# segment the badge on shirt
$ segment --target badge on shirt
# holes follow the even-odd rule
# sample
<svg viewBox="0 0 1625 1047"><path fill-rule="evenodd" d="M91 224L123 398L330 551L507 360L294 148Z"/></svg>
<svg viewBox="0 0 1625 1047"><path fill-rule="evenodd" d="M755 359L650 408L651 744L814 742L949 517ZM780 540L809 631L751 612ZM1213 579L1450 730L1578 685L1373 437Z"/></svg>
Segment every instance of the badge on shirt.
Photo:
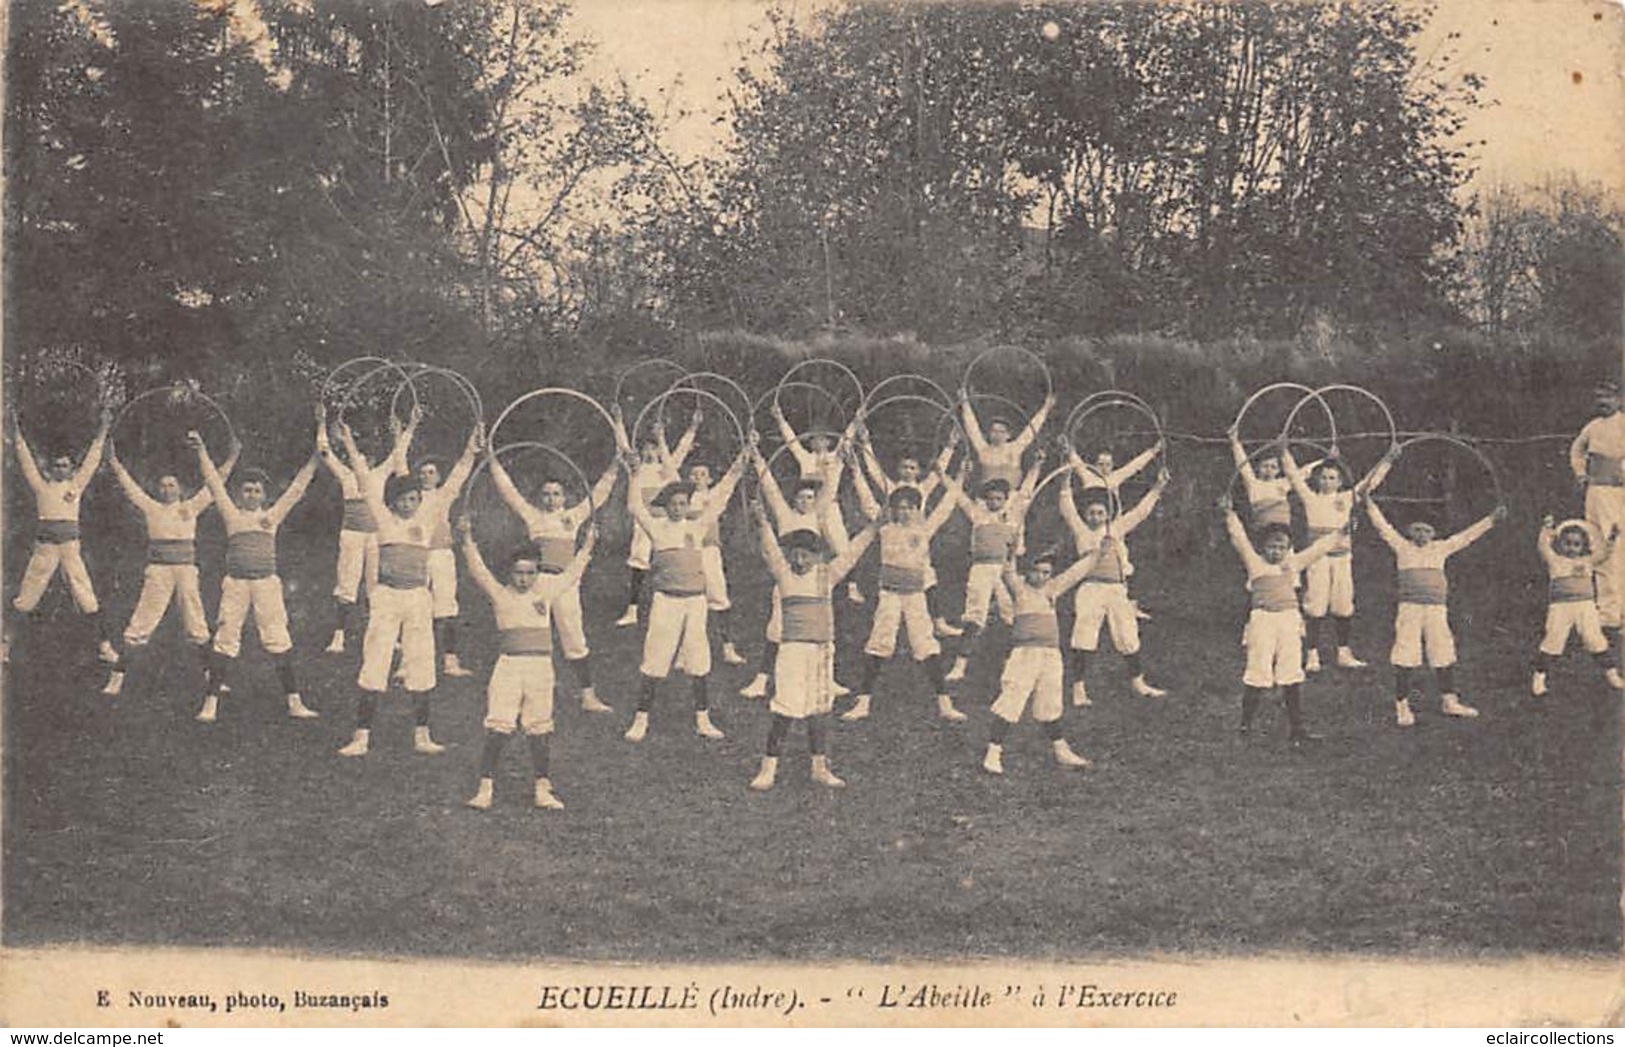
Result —
<svg viewBox="0 0 1625 1047"><path fill-rule="evenodd" d="M185 521L190 519L191 515L187 509L181 508L177 513L178 519Z"/></svg>
<svg viewBox="0 0 1625 1047"><path fill-rule="evenodd" d="M263 530L271 531L272 525L269 515L262 515L257 520L258 526Z"/></svg>
<svg viewBox="0 0 1625 1047"><path fill-rule="evenodd" d="M691 533L685 533L684 538L685 546L688 548L694 548L696 543L695 536Z"/></svg>
<svg viewBox="0 0 1625 1047"><path fill-rule="evenodd" d="M918 548L921 544L923 538L919 535L915 534L908 537L908 544L910 548Z"/></svg>
<svg viewBox="0 0 1625 1047"><path fill-rule="evenodd" d="M63 500L70 503L76 500L78 495L76 491L70 488L63 493Z"/></svg>

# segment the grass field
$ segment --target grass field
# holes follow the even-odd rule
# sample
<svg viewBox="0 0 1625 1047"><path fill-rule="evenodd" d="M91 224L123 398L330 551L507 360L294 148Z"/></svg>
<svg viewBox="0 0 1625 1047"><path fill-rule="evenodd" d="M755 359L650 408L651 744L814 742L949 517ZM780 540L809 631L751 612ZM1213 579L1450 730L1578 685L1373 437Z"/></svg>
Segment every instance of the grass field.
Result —
<svg viewBox="0 0 1625 1047"><path fill-rule="evenodd" d="M748 792L769 718L763 705L735 696L751 670L719 666L712 686L722 742L695 737L685 687L670 684L643 746L621 740L636 697L637 634L612 627L625 581L624 546L609 544L588 583L588 618L601 694L619 715L594 717L561 703L552 774L567 811L532 810L521 745L508 747L493 811L469 812L490 650L483 599L467 581L461 591L472 680L441 681L435 734L451 748L439 758L411 754L408 703L398 695L384 705L369 758L337 757L354 721L356 655L324 655L333 541L302 508L283 537L282 564L314 722L286 719L265 656L246 654L218 725L197 725L198 677L172 620L118 701L102 698L91 638L54 589L41 622L21 623L5 685L4 935L8 944L209 944L373 954L616 959L1074 957L1155 952L1374 951L1445 957L1527 952L1612 955L1620 950L1620 703L1588 660L1572 654L1554 674L1549 711L1532 712L1521 698L1542 609L1529 520L1519 519L1460 558L1451 573L1465 697L1484 711L1478 722L1445 721L1430 696L1411 732L1392 726L1388 669L1325 672L1305 686L1306 710L1327 741L1310 751L1289 749L1277 705L1267 707L1265 736L1243 743L1234 732L1242 659L1240 569L1227 547L1139 557L1148 670L1172 695L1159 703L1129 696L1119 660L1103 657L1091 687L1095 706L1067 712L1067 733L1096 766L1081 773L1059 770L1030 722L1012 732L1003 780L978 769L999 657L983 658L959 693L969 724L937 721L921 676L900 664L887 670L869 722L832 727L832 764L850 786L835 792L808 784L802 732L793 732L775 791ZM1391 557L1360 535L1358 650L1382 664L1391 627ZM766 604L762 570L739 538L731 569L742 648L756 656ZM120 626L138 589L138 563L115 570L104 556L91 563ZM842 678L853 683L869 608L842 608ZM205 521L205 603L217 600L218 522ZM961 536L938 545L947 596L959 597ZM323 479L311 501L337 500ZM858 573L872 592L873 554Z"/></svg>

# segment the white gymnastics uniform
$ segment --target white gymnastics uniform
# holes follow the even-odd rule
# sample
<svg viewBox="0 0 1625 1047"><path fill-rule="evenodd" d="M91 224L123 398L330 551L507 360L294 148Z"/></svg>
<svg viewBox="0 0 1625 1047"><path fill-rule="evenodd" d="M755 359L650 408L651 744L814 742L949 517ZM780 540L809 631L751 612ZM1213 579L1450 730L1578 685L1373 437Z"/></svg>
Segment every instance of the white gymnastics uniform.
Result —
<svg viewBox="0 0 1625 1047"><path fill-rule="evenodd" d="M487 686L487 709L483 725L488 731L511 735L517 727L528 736L548 735L554 732L554 674L551 653L551 609L560 597L577 586L580 575L568 569L575 556L573 544L564 568L555 573L541 575L529 591L520 592L502 584L492 575L473 545L465 546L470 575L491 601L498 631L500 653Z"/></svg>
<svg viewBox="0 0 1625 1047"><path fill-rule="evenodd" d="M1062 718L1064 669L1060 647L1060 632L1052 586L1034 587L1018 577L1012 596L1014 607L1013 645L1001 674L1000 692L990 711L994 716L1010 724L1019 722L1031 701L1033 719L1040 723L1052 723Z"/></svg>
<svg viewBox="0 0 1625 1047"><path fill-rule="evenodd" d="M828 568L821 565L803 575L789 573L776 587L777 602L782 609L781 639L776 656L774 672L775 688L770 704L771 712L796 720L832 712L835 686L834 661L834 621Z"/></svg>
<svg viewBox="0 0 1625 1047"><path fill-rule="evenodd" d="M1599 654L1608 650L1608 641L1603 632L1593 579L1598 572L1598 564L1589 557L1575 558L1559 556L1543 539L1540 552L1550 575L1548 611L1546 617L1544 635L1538 650L1543 654L1554 657L1564 654L1571 632L1577 632L1588 653Z"/></svg>
<svg viewBox="0 0 1625 1047"><path fill-rule="evenodd" d="M1352 490L1340 490L1334 493L1300 492L1311 543L1336 532L1339 536L1330 553L1307 567L1303 609L1309 617L1351 617L1355 610L1352 562L1352 543L1346 530L1355 500Z"/></svg>
<svg viewBox="0 0 1625 1047"><path fill-rule="evenodd" d="M583 503L550 513L528 505L521 515L529 537L538 548L540 572L545 576L564 575L575 555L580 529L591 517L590 503ZM550 625L558 634L561 651L566 660L575 661L588 657L590 650L585 634L579 577L550 598Z"/></svg>
<svg viewBox="0 0 1625 1047"><path fill-rule="evenodd" d="M972 561L967 575L963 619L980 627L986 625L990 604L996 602L1001 617L1009 620L1014 602L1003 580L1004 567L1012 552L1018 552L1026 506L1020 496L1011 496L996 513L981 503L968 503L966 511L972 523L971 546Z"/></svg>
<svg viewBox="0 0 1625 1047"><path fill-rule="evenodd" d="M707 603L703 550L706 528L703 520L672 520L664 516L648 517L653 591L640 671L641 675L654 679L665 679L673 669L691 677L705 677L711 672L711 653L707 630Z"/></svg>
<svg viewBox="0 0 1625 1047"><path fill-rule="evenodd" d="M83 495L99 465L104 439L99 437L88 449L84 461L71 477L62 481L47 480L39 471L31 451L21 437L17 441L18 459L23 476L35 496L37 517L36 539L13 605L18 612L29 613L35 610L58 570L63 572L76 607L82 613L94 615L100 608L81 550L79 516Z"/></svg>
<svg viewBox="0 0 1625 1047"><path fill-rule="evenodd" d="M666 486L679 480L679 470L675 465L666 463L640 463L632 472L629 480L627 497L640 499L642 505L652 509L652 502ZM649 570L651 566L650 556L652 549L649 535L633 516L633 530L627 563L633 570Z"/></svg>
<svg viewBox="0 0 1625 1047"><path fill-rule="evenodd" d="M360 482L353 470L341 463L328 452L324 459L340 484L343 501L343 512L338 541L338 549L333 596L344 603L357 603L364 580L369 593L376 582L378 548L376 520L363 495Z"/></svg>
<svg viewBox="0 0 1625 1047"><path fill-rule="evenodd" d="M880 529L880 589L870 634L864 649L866 654L888 659L895 654L899 629L906 629L913 658L922 662L941 652L925 596L925 584L930 558L929 549L934 529L928 525L906 525L889 522Z"/></svg>
<svg viewBox="0 0 1625 1047"><path fill-rule="evenodd" d="M368 499L379 525L378 535L380 548L378 586L373 592L363 646L358 686L365 691L384 692L389 686L391 666L397 642L401 651L401 674L406 691L417 693L432 690L436 683L435 648L433 629L433 597L429 588L429 564L433 525L445 511L440 502L449 501L447 484L423 493L419 508L411 519L401 519L386 507L380 493L368 490Z"/></svg>
<svg viewBox="0 0 1625 1047"><path fill-rule="evenodd" d="M251 611L263 650L272 654L282 654L292 649L282 583L277 573L276 543L278 530L285 518L303 496L314 475L314 462L306 463L284 493L273 505L252 511L239 508L227 498L217 499L217 508L226 529L226 565L212 650L226 658L236 658L240 652L242 628Z"/></svg>
<svg viewBox="0 0 1625 1047"><path fill-rule="evenodd" d="M196 531L198 518L213 502L212 494L206 488L187 499L167 504L152 498L132 482L124 489L144 517L148 538L148 553L141 592L124 634L124 642L132 647L146 644L166 614L172 600L178 604L185 633L191 643L202 645L211 637L201 596L196 554Z"/></svg>
<svg viewBox="0 0 1625 1047"><path fill-rule="evenodd" d="M1395 638L1389 661L1396 667L1411 669L1426 665L1436 670L1456 665L1457 655L1454 637L1448 621L1448 582L1445 569L1447 559L1489 531L1494 521L1484 519L1455 535L1420 546L1404 538L1371 502L1370 515L1374 526L1396 557L1398 600L1395 623Z"/></svg>
<svg viewBox="0 0 1625 1047"><path fill-rule="evenodd" d="M1093 653L1098 650L1102 624L1108 628L1114 649L1119 655L1137 654L1141 647L1137 613L1127 591L1127 579L1134 573L1125 542L1103 528L1097 531L1085 527L1076 537L1078 555L1097 553L1095 561L1077 589L1074 600L1075 618L1070 643L1071 648Z"/></svg>
<svg viewBox="0 0 1625 1047"><path fill-rule="evenodd" d="M1576 476L1587 479L1585 510L1587 518L1605 537L1616 524L1625 530L1625 435L1625 413L1616 413L1605 417L1594 419L1585 426L1570 448L1570 463ZM1611 557L1598 571L1598 607L1603 625L1612 628L1620 626L1625 608L1625 542L1617 544Z"/></svg>
<svg viewBox="0 0 1625 1047"><path fill-rule="evenodd" d="M706 531L702 554L709 611L718 612L730 609L731 605L721 546L721 525L719 519ZM703 515L711 500L719 497L717 487L702 489L696 488L690 497L690 516L696 518ZM724 500L732 494L730 485L729 490L722 492L720 497Z"/></svg>

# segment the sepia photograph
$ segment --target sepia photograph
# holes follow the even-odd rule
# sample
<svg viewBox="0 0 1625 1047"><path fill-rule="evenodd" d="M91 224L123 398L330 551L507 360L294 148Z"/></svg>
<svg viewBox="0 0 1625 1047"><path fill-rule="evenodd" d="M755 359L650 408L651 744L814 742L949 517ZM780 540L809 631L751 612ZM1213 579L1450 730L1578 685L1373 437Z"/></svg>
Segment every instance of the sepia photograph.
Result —
<svg viewBox="0 0 1625 1047"><path fill-rule="evenodd" d="M1625 503L1625 7L1602 0L15 0L4 6L3 666L0 670L0 1023L16 1026L1613 1026L1625 1021L1622 938Z"/></svg>

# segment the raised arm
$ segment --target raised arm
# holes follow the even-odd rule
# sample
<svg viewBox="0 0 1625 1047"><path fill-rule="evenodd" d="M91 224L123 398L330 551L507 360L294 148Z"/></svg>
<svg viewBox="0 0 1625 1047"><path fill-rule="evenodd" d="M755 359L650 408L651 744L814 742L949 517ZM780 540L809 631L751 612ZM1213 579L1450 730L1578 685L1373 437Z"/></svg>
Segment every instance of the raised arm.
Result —
<svg viewBox="0 0 1625 1047"><path fill-rule="evenodd" d="M870 441L866 438L859 438L859 452L864 473L873 483L877 487L888 494L892 488L892 480L886 473L874 450ZM859 470L853 470L855 476Z"/></svg>
<svg viewBox="0 0 1625 1047"><path fill-rule="evenodd" d="M442 483L440 490L444 490L447 500L455 500L470 476L474 467L476 456L484 445L484 423L476 423L466 443L462 454Z"/></svg>
<svg viewBox="0 0 1625 1047"><path fill-rule="evenodd" d="M866 517L874 519L883 517L883 510L863 475L862 470L854 469L851 473L854 489L857 495L860 507Z"/></svg>
<svg viewBox="0 0 1625 1047"><path fill-rule="evenodd" d="M1556 524L1554 518L1548 514L1543 521L1542 527L1537 536L1537 550L1543 561L1549 566L1555 564L1559 559L1553 547L1556 534Z"/></svg>
<svg viewBox="0 0 1625 1047"><path fill-rule="evenodd" d="M498 456L492 455L489 461L488 472L497 491L505 504L522 519L527 520L537 512L536 508L525 499L502 464ZM612 462L611 469L617 469L619 464Z"/></svg>
<svg viewBox="0 0 1625 1047"><path fill-rule="evenodd" d="M224 482L208 453L207 448L200 434L194 430L187 433L186 439L198 455L200 469L206 488L211 494L215 502L223 508L233 505L226 490Z"/></svg>
<svg viewBox="0 0 1625 1047"><path fill-rule="evenodd" d="M930 474L925 477L920 485L922 498L926 498L935 491L941 482L941 476L948 472L953 456L959 442L959 431L957 427L950 430L944 447L932 465Z"/></svg>
<svg viewBox="0 0 1625 1047"><path fill-rule="evenodd" d="M1227 433L1235 466L1249 482L1255 479L1248 454L1242 443L1238 430L1233 426Z"/></svg>
<svg viewBox="0 0 1625 1047"><path fill-rule="evenodd" d="M608 502L611 497L619 475L619 469L617 463L612 461L600 476L590 492L589 498L591 507L595 510L603 508Z"/></svg>
<svg viewBox="0 0 1625 1047"><path fill-rule="evenodd" d="M713 489L704 509L697 518L700 525L707 529L717 524L725 511L749 458L749 448L743 448Z"/></svg>
<svg viewBox="0 0 1625 1047"><path fill-rule="evenodd" d="M1059 510L1063 520L1075 536L1081 533L1086 526L1078 510L1073 490L1073 475L1069 473L1060 479L1061 488L1058 498Z"/></svg>
<svg viewBox="0 0 1625 1047"><path fill-rule="evenodd" d="M1146 468L1160 453L1163 448L1163 443L1160 439L1142 453L1112 472L1108 478L1108 484L1115 488L1133 478Z"/></svg>
<svg viewBox="0 0 1625 1047"><path fill-rule="evenodd" d="M877 536L883 521L877 516L870 520L865 528L851 539L847 547L830 564L828 569L831 586L841 583L862 558Z"/></svg>
<svg viewBox="0 0 1625 1047"><path fill-rule="evenodd" d="M808 471L816 467L817 463L812 453L802 446L799 436L784 415L776 402L772 406L772 412L782 438L803 475Z"/></svg>
<svg viewBox="0 0 1625 1047"><path fill-rule="evenodd" d="M791 575L791 570L779 544L773 527L767 517L766 511L760 501L751 501L751 511L759 533L759 546L765 563L776 584L784 585L784 579Z"/></svg>
<svg viewBox="0 0 1625 1047"><path fill-rule="evenodd" d="M544 575L543 580L551 583L548 599L549 604L559 594L573 587L580 582L591 559L597 540L597 528L595 524L589 524L586 538L577 550L565 570L551 579Z"/></svg>
<svg viewBox="0 0 1625 1047"><path fill-rule="evenodd" d="M674 469L680 469L693 449L696 439L699 425L703 417L703 412L696 408L688 427L680 438L676 447L670 450L667 457L668 464Z"/></svg>
<svg viewBox="0 0 1625 1047"><path fill-rule="evenodd" d="M159 503L154 499L137 483L114 453L109 456L109 467L119 485L129 500L136 506L145 511L157 508Z"/></svg>
<svg viewBox="0 0 1625 1047"><path fill-rule="evenodd" d="M45 481L39 470L34 454L22 432L13 419L12 425L15 436L15 443L19 466L25 480L32 489L37 492L41 489Z"/></svg>
<svg viewBox="0 0 1625 1047"><path fill-rule="evenodd" d="M1620 534L1620 530L1617 524L1612 526L1600 544L1600 548L1593 550L1590 561L1593 567L1601 568L1611 559Z"/></svg>
<svg viewBox="0 0 1625 1047"><path fill-rule="evenodd" d="M1010 442L1016 449L1018 453L1024 452L1033 442L1045 424L1055 404L1055 398L1052 394L1047 396L1040 408L1032 417L1022 431Z"/></svg>
<svg viewBox="0 0 1625 1047"><path fill-rule="evenodd" d="M655 518L645 499L638 496L634 486L630 481L630 460L625 464L629 474L628 493L627 503L630 512L638 524L644 528L646 532L653 534L656 527Z"/></svg>
<svg viewBox="0 0 1625 1047"><path fill-rule="evenodd" d="M366 457L360 450L355 440L353 432L348 425L340 423L339 434L349 462L349 466L361 488L373 486L371 479L372 468Z"/></svg>
<svg viewBox="0 0 1625 1047"><path fill-rule="evenodd" d="M1378 534L1390 548L1397 551L1403 548L1405 539L1385 516L1375 499L1366 499L1367 514Z"/></svg>
<svg viewBox="0 0 1625 1047"><path fill-rule="evenodd" d="M1505 507L1498 506L1494 511L1463 530L1441 541L1447 555L1452 555L1468 547L1488 533L1505 514Z"/></svg>
<svg viewBox="0 0 1625 1047"><path fill-rule="evenodd" d="M966 437L978 458L984 453L988 445L976 414L975 409L968 396L962 389L960 402L962 419Z"/></svg>
<svg viewBox="0 0 1625 1047"><path fill-rule="evenodd" d="M75 485L81 488L87 486L101 464L102 456L107 440L112 419L110 410L103 406L97 431L90 445L86 451L83 460L73 478Z"/></svg>
<svg viewBox="0 0 1625 1047"><path fill-rule="evenodd" d="M958 478L944 474L942 479L945 489L945 493L925 521L925 528L928 534L934 536L941 527L947 523L962 500L969 503L963 492L962 483L965 470L962 469Z"/></svg>
<svg viewBox="0 0 1625 1047"><path fill-rule="evenodd" d="M1290 447L1283 447L1281 457L1283 470L1288 479L1292 489L1302 501L1306 501L1312 497L1313 493L1308 486L1303 471L1297 463L1291 452Z"/></svg>
<svg viewBox="0 0 1625 1047"><path fill-rule="evenodd" d="M1254 547L1244 525L1226 496L1221 502L1225 518L1226 531L1233 548L1252 572L1262 559Z"/></svg>
<svg viewBox="0 0 1625 1047"><path fill-rule="evenodd" d="M474 537L472 524L466 516L458 520L457 527L461 536L466 568L470 576L481 590L490 598L494 600L503 588L502 583L492 574L484 560Z"/></svg>
<svg viewBox="0 0 1625 1047"><path fill-rule="evenodd" d="M408 462L410 451L421 416L419 412L415 410L406 426L395 434L391 451L387 458L379 464L379 468L388 470L386 475L406 475L410 471ZM356 460L352 454L352 463Z"/></svg>
<svg viewBox="0 0 1625 1047"><path fill-rule="evenodd" d="M319 459L318 455L313 451L311 455L301 467L287 487L271 508L269 514L276 523L280 524L305 495L315 475Z"/></svg>
<svg viewBox="0 0 1625 1047"><path fill-rule="evenodd" d="M1288 559L1288 563L1299 571L1332 552L1346 535L1346 528L1329 532L1318 539L1303 550L1295 553Z"/></svg>
<svg viewBox="0 0 1625 1047"><path fill-rule="evenodd" d="M1121 515L1114 529L1119 537L1126 537L1147 520L1166 488L1169 478L1168 473L1163 470L1152 488L1133 509Z"/></svg>
<svg viewBox="0 0 1625 1047"><path fill-rule="evenodd" d="M1081 556L1060 575L1052 579L1046 584L1045 593L1053 599L1063 595L1082 581L1093 567L1100 554L1100 549L1098 545Z"/></svg>
<svg viewBox="0 0 1625 1047"><path fill-rule="evenodd" d="M790 510L780 487L767 462L756 449L752 449L751 454L758 479L758 486L776 522L781 523L789 517Z"/></svg>

